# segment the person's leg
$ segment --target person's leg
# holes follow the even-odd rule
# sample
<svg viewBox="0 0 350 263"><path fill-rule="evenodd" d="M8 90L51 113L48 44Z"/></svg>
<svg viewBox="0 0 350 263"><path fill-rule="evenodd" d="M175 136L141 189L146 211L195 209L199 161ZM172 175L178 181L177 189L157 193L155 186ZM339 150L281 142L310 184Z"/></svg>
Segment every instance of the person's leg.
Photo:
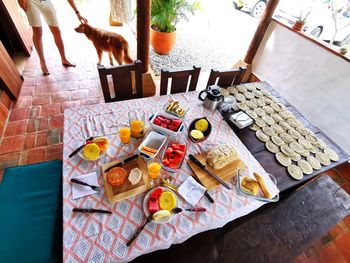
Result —
<svg viewBox="0 0 350 263"><path fill-rule="evenodd" d="M50 74L47 67L44 55L42 37L42 27L32 27L33 31L33 41L34 45L39 57L40 61L41 68L44 75L48 75Z"/></svg>
<svg viewBox="0 0 350 263"><path fill-rule="evenodd" d="M75 67L75 64L70 63L67 59L65 55L65 50L60 30L58 26L49 26L50 29L53 35L55 43L59 51L61 58L62 64L67 67Z"/></svg>

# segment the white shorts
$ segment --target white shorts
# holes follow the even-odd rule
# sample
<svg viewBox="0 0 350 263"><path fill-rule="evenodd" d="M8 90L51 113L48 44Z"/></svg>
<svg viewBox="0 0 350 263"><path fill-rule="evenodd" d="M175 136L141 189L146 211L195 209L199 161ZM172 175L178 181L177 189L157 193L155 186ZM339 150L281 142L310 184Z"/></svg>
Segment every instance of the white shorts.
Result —
<svg viewBox="0 0 350 263"><path fill-rule="evenodd" d="M58 26L58 22L55 9L51 1L49 0L28 0L27 5L28 3L28 7L26 13L28 20L29 24L33 27L42 27L40 14L43 16L46 22L49 26Z"/></svg>

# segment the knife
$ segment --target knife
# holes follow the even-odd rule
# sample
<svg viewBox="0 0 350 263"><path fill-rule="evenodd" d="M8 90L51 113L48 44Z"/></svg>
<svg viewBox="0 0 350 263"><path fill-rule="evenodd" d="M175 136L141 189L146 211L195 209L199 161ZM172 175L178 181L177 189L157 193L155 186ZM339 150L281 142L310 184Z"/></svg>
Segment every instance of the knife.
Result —
<svg viewBox="0 0 350 263"><path fill-rule="evenodd" d="M127 158L121 162L118 163L111 166L104 171L104 172L108 172L109 171L113 168L119 166L121 166L130 161L137 158L138 156L138 154L136 154L132 156Z"/></svg>
<svg viewBox="0 0 350 263"><path fill-rule="evenodd" d="M93 137L91 137L87 139L85 143L72 152L69 156L69 158L71 158L79 152L85 145L87 141L91 141L95 138Z"/></svg>
<svg viewBox="0 0 350 263"><path fill-rule="evenodd" d="M90 213L101 213L112 214L112 212L107 210L98 209L86 208L73 208L73 212L77 212Z"/></svg>
<svg viewBox="0 0 350 263"><path fill-rule="evenodd" d="M219 177L208 170L206 169L205 165L204 165L197 159L191 154L189 156L190 160L191 160L199 167L204 171L210 175L210 176L216 180L225 187L226 187L226 188L231 190L231 187L220 178Z"/></svg>
<svg viewBox="0 0 350 263"><path fill-rule="evenodd" d="M210 195L208 191L204 185L195 174L191 167L192 166L189 166L193 172L193 175L192 176L197 182L198 183L203 186L206 190L205 190L204 194L211 203L214 203L214 200Z"/></svg>

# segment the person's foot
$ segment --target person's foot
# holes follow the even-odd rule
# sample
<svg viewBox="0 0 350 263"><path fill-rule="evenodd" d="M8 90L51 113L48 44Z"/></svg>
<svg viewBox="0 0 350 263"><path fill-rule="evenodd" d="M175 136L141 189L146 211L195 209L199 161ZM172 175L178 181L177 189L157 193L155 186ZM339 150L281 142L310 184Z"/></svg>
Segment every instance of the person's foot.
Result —
<svg viewBox="0 0 350 263"><path fill-rule="evenodd" d="M50 73L47 67L45 62L41 63L40 62L41 68L41 69L43 73L44 76L50 75Z"/></svg>
<svg viewBox="0 0 350 263"><path fill-rule="evenodd" d="M62 65L65 67L76 67L76 64L72 63L67 60L62 60Z"/></svg>

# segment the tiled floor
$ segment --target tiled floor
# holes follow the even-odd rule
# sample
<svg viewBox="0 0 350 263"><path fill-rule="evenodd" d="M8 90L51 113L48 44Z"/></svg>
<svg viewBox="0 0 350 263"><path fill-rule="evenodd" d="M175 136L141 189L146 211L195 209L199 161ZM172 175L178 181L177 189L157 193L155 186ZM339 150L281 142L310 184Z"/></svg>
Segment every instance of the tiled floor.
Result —
<svg viewBox="0 0 350 263"><path fill-rule="evenodd" d="M66 108L103 102L101 90L96 68L96 54L90 42L86 40L84 36L76 34L72 29L77 23L76 18L67 16L65 20L61 19L65 26L61 26L66 47L68 58L77 64L77 68L65 68L61 65L56 47L53 42L52 37L47 28L44 29L44 42L47 61L51 74L50 76L42 76L39 65L37 54L33 51L32 56L27 60L23 74L24 80L20 95L11 112L0 145L0 170L6 167L39 162L47 160L62 158L63 113ZM298 257L294 262L350 262L350 214ZM350 165L346 165L330 171L330 175L350 194ZM69 12L69 7L61 7ZM129 34L126 30L123 34Z"/></svg>

